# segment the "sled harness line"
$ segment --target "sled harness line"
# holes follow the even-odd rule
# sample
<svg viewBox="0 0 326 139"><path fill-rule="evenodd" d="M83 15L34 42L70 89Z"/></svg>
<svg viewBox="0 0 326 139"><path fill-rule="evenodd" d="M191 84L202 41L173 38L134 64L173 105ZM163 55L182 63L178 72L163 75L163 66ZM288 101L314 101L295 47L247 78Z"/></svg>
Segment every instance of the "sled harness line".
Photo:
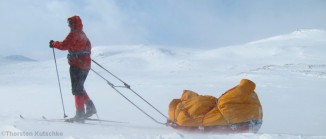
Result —
<svg viewBox="0 0 326 139"><path fill-rule="evenodd" d="M166 116L151 104L136 92L132 89L131 90L131 86L126 83L109 71L94 60L92 58L92 62L93 62L107 72L118 80L124 84L124 86L116 86L101 75L99 73L92 69L91 70L97 75L107 82L108 85L110 86L118 93L133 105L139 110L144 113L144 114L150 118L155 122L159 124L166 125L165 123L159 122L154 118L147 113L133 102L120 92L117 88L118 87L125 88L129 90L135 94L150 106L164 117L167 119L168 119L167 116Z"/></svg>

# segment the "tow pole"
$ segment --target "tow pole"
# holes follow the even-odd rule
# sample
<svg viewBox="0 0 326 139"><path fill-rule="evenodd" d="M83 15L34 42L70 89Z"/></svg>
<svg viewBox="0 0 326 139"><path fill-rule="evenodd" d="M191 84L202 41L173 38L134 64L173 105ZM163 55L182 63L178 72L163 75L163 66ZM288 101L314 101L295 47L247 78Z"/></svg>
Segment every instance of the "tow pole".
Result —
<svg viewBox="0 0 326 139"><path fill-rule="evenodd" d="M168 119L167 116L166 116L145 99L135 91L132 88L131 90L131 86L119 78L111 72L105 68L97 62L96 61L92 59L93 64L94 63L104 70L112 76L118 80L123 83L124 86L117 86L112 83L97 72L95 70L91 69L94 73L107 82L108 85L110 86L119 94L134 106L155 122L162 125L167 125L164 123L160 122L151 116L138 106L124 95L116 88L124 88L129 90L139 97L140 98L155 110L160 114L166 119Z"/></svg>

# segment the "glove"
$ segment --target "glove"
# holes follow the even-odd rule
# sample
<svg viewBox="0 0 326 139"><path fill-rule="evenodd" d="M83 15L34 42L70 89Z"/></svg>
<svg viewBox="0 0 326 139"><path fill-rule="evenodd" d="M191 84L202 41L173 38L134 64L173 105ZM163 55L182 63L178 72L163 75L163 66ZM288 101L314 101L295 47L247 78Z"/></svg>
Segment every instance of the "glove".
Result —
<svg viewBox="0 0 326 139"><path fill-rule="evenodd" d="M49 46L50 48L54 48L53 47L52 43L55 41L51 40L50 39Z"/></svg>

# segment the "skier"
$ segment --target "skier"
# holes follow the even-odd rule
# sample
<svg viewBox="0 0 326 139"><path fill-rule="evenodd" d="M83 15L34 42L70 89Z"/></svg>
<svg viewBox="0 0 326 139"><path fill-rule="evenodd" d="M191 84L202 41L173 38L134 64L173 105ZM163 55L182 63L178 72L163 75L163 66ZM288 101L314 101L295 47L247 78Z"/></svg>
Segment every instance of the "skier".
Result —
<svg viewBox="0 0 326 139"><path fill-rule="evenodd" d="M68 122L84 122L86 118L90 117L97 112L95 106L90 98L84 88L84 83L91 67L91 60L90 56L91 52L91 44L85 33L83 31L83 25L81 20L79 16L73 16L68 19L68 24L70 28L70 32L63 42L50 40L50 48L56 48L60 50L68 50L68 62L70 66L70 74L72 90L72 94L74 95L75 99L76 115L72 118L65 120ZM85 110L85 106L86 104L86 113Z"/></svg>

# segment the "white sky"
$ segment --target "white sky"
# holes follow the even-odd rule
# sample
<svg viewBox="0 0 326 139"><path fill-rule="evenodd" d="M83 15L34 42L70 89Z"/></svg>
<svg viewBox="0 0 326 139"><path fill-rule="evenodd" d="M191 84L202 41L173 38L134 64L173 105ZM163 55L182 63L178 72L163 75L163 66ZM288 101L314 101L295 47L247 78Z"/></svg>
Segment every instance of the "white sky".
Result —
<svg viewBox="0 0 326 139"><path fill-rule="evenodd" d="M218 47L243 43L293 31L302 28L326 29L326 0L163 0L159 1L153 0L56 0L0 0L0 56L4 56L14 54L21 54L35 59L46 58L52 58L52 52L48 47L49 40L63 40L69 32L66 19L73 15L78 15L82 18L85 32L91 40L93 46L100 45L118 45L141 44L187 47Z"/></svg>

